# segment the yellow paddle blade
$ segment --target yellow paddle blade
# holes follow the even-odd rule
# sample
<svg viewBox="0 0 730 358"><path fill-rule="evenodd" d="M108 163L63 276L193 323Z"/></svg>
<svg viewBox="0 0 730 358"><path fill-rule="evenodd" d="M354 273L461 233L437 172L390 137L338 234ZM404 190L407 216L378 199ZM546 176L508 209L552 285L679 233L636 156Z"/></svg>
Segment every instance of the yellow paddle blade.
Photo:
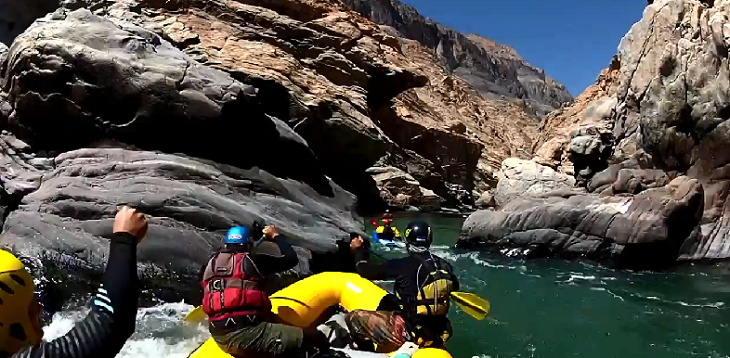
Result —
<svg viewBox="0 0 730 358"><path fill-rule="evenodd" d="M465 312L477 320L483 320L488 315L490 308L490 303L486 300L472 293L460 292L452 292L451 295L457 305Z"/></svg>
<svg viewBox="0 0 730 358"><path fill-rule="evenodd" d="M203 310L201 305L196 307L192 311L188 313L184 319L184 322L191 324L201 323L202 322L206 319L206 315Z"/></svg>

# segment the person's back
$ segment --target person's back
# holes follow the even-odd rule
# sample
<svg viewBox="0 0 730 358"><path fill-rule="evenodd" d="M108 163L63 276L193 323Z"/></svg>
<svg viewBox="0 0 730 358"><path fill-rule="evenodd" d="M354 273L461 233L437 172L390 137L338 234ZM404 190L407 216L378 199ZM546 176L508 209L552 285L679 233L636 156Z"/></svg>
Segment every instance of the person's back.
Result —
<svg viewBox="0 0 730 358"><path fill-rule="evenodd" d="M380 226L376 228L376 232L379 239L385 240L392 241L396 238L396 229L392 226L390 221L383 221Z"/></svg>
<svg viewBox="0 0 730 358"><path fill-rule="evenodd" d="M357 311L348 315L348 325L355 334L374 340L379 340L377 344L391 349L405 341L413 341L422 346L442 346L449 337L451 332L450 324L446 316L449 308L449 296L452 291L458 290L458 281L450 264L444 260L432 254L428 249L433 241L432 229L425 222L415 222L408 225L405 234L409 256L391 260L378 264L372 264L361 258L364 250L360 249L355 252L358 257L358 273L364 277L372 280L381 279L395 279L394 291L401 306L395 313ZM375 329L383 329L391 334L387 337L376 337Z"/></svg>
<svg viewBox="0 0 730 358"><path fill-rule="evenodd" d="M394 216L389 212L391 211L386 211L382 216L379 226L376 228L376 232L379 239L385 240L392 241L396 239L400 240L401 238L400 232L398 231L397 227L393 226L393 222Z"/></svg>
<svg viewBox="0 0 730 358"><path fill-rule="evenodd" d="M271 311L271 304L263 288L265 278L269 275L294 268L299 262L294 250L278 232L274 226L269 226L264 229L263 236L274 243L279 249L262 253L250 251L252 241L259 238L252 238L250 229L243 227L235 227L230 230L225 240L226 248L214 254L202 270L202 286L204 291L203 308L209 319L209 329L212 336L221 349L234 356L276 356L284 354L290 355L307 351L328 348L326 337L316 332L305 331L300 328L275 322L276 318Z"/></svg>

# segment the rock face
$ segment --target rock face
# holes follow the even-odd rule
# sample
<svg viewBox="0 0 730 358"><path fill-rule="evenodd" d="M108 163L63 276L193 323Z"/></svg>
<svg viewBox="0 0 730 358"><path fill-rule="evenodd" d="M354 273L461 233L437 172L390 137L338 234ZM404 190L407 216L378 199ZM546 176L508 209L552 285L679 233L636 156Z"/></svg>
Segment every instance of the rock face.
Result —
<svg viewBox="0 0 730 358"><path fill-rule="evenodd" d="M701 220L703 201L702 187L697 180L681 176L665 187L647 190L633 197L602 197L586 195L578 195L567 198L525 199L513 200L498 211L479 211L469 217L464 225L464 234L474 239L468 245L484 244L497 249L515 247L525 248L524 254L535 256L554 256L570 258L584 257L633 268L653 268L667 266L675 261L685 240Z"/></svg>
<svg viewBox="0 0 730 358"><path fill-rule="evenodd" d="M570 176L556 172L552 169L535 163L531 161L510 158L503 162L501 170L498 175L499 181L494 194L495 204L501 206L516 198L549 196L558 191L572 191L575 184L575 179Z"/></svg>
<svg viewBox="0 0 730 358"><path fill-rule="evenodd" d="M308 186L299 182L277 178L257 168L246 170L182 156L113 148L71 150L52 159L46 170L26 169L28 175L42 173L41 180L31 181L38 188L24 197L6 219L0 242L14 251L33 257L42 257L65 263L66 269L78 271L82 268L101 268L106 260L113 219L119 204L129 204L153 216L147 238L140 246L138 255L143 276L157 290L177 292L187 298L195 297L197 276L201 265L216 248L220 247L222 235L233 225L250 224L256 219L277 225L293 244L313 251L324 252L332 249L333 239L359 229L352 214L354 197L333 184L333 197L319 196ZM161 277L177 278L168 282Z"/></svg>
<svg viewBox="0 0 730 358"><path fill-rule="evenodd" d="M535 161L575 177L577 185L588 190L591 203L630 200L632 209L643 213L640 221L634 221L628 226L641 228L645 219L657 211L680 222L680 228L672 220L652 221L670 244L659 251L664 258L660 261L723 259L730 257L728 240L728 197L730 156L726 148L729 137L730 80L728 50L730 1L664 0L652 2L646 9L643 17L622 40L611 66L600 75L597 83L577 99L575 105L553 113L542 124L543 133L537 140ZM491 230L466 230L466 238L505 243L505 234ZM526 210L510 203L499 210L500 214L514 219L521 229L530 230L522 220L515 219ZM550 205L537 201L535 209L546 215L547 207L564 206L578 199L552 198ZM584 231L578 223L560 223L563 234L581 239L578 233ZM629 241L637 243L657 242L655 233L641 233ZM635 266L654 262L653 252L629 261ZM472 227L479 227L482 213L470 220ZM634 206L645 198L654 198L651 205ZM526 246L528 239L515 246ZM674 249L681 240L680 250Z"/></svg>
<svg viewBox="0 0 730 358"><path fill-rule="evenodd" d="M201 65L157 35L131 23L102 18L85 9L71 11L61 10L39 21L16 40L0 66L2 91L0 106L4 126L26 139L30 145L5 132L0 137L1 194L4 224L0 244L28 257L41 259L36 265L54 265L63 271L96 277L105 257L112 219L118 205L131 204L153 216L147 240L141 245L139 257L146 285L166 299L186 298L195 302L197 271L229 226L260 220L278 225L301 249L325 252L336 248L333 241L361 228L355 213L355 197L328 179L322 166L305 141L284 122L265 113L256 87L241 83L227 73ZM248 148L277 148L271 151L257 150L253 156ZM302 271L306 271L306 252L302 252ZM164 154L157 151L185 154Z"/></svg>
<svg viewBox="0 0 730 358"><path fill-rule="evenodd" d="M429 211L440 210L443 199L430 190L423 188L419 182L412 176L397 168L391 167L372 167L367 172L372 175L378 186L382 199L391 206L406 209L414 206L420 210Z"/></svg>
<svg viewBox="0 0 730 358"><path fill-rule="evenodd" d="M56 10L61 2L58 0L34 0L28 1L6 0L0 0L0 48L3 44L10 45L15 37L20 34L33 23L36 19Z"/></svg>
<svg viewBox="0 0 730 358"><path fill-rule="evenodd" d="M184 140L149 139L166 144L134 142L142 147L182 153L246 167L252 162L267 163L265 169L278 176L306 176L308 165L322 165L322 172L358 197L361 211L379 210L384 206L374 180L364 172L372 166L394 166L414 177L424 187L444 199L444 206L467 208L484 192L496 184L494 174L503 160L509 157L529 158L537 132L533 116L524 109L534 105L554 106L564 102L563 88L504 48L497 46L492 57L467 59L475 63L497 62L494 68L469 67L470 75L457 74L469 66L443 67L444 56L432 44L403 32L417 41L393 35L390 27L380 27L350 11L337 1L194 1L70 0L62 2L67 10L87 7L92 13L119 24L120 30L104 29L114 36L111 44L96 44L89 34L64 29L75 37L55 40L54 46L69 47L76 41L91 49L66 48L58 64L50 60L32 66L66 66L66 73L84 73L80 78L50 80L57 88L45 88L37 92L58 92L73 102L81 101L82 113L75 113L73 121L85 122L79 141L53 150L70 149L113 128L122 141L129 142L122 132L134 133L137 121L147 123L149 107L158 108L155 117L166 117L170 120L153 121L166 129L171 121L184 124L177 130ZM230 126L230 116L240 113L235 107L264 114L278 119L307 142L319 164L308 159L286 162L261 149L255 152L260 161L222 148L237 141L215 139L220 130L216 123L200 145L188 146L196 138L184 138L190 127L205 128L184 113L168 114L165 107L148 104L169 88L164 78L149 78L145 68L158 66L143 58L133 58L132 51L163 50L161 56L168 58L173 47L187 55L166 69L154 69L186 89L182 98L173 98L172 106L201 102L195 82L204 80L211 67L225 72L237 82L258 89L256 95L245 94L258 104L231 104L229 94L236 95L237 88L222 88L201 95L213 101L222 101L226 105L202 106L201 111L224 113L221 125ZM21 71L24 59L9 59L7 66L15 66L25 84L14 88L12 98L26 118L11 118L12 130L39 149L49 149L57 143L47 144L41 133L21 133L32 114L38 100L22 92L39 84L31 79L48 75ZM112 82L130 70L136 79L124 81L123 100L107 106L108 97L97 74L83 69L98 58L103 61L122 56L126 61L109 64L114 71L107 81ZM50 0L30 0L24 3L31 11L12 1L0 1L13 11L42 16ZM266 135L244 135L248 147L265 148L259 141ZM487 93L505 93L505 100L483 95L482 87L509 86ZM455 49L468 38L447 30ZM18 46L35 47L32 37L20 37ZM245 132L233 127L225 133L256 133L240 120ZM143 112L130 127L125 124L137 115L129 112L139 107ZM475 56L484 50L473 46L466 52ZM36 34L51 38L49 30L37 29ZM64 100L54 97L52 106L61 106ZM146 96L146 105L138 106L135 101ZM472 78L483 75L488 79L474 82ZM326 183L314 184L311 177L306 182L324 188ZM76 52L96 54L92 56L75 56ZM56 133L56 128L48 125L47 133ZM37 118L53 112L38 112ZM66 15L58 12L56 22ZM116 53L102 55L109 48ZM131 32L129 38L120 31ZM146 89L156 89L148 95Z"/></svg>
<svg viewBox="0 0 730 358"><path fill-rule="evenodd" d="M536 127L532 117L517 103L487 99L465 81L444 69L434 53L413 40L397 38L335 1L284 0L280 1L117 1L67 0L61 8L34 22L29 28L1 33L14 41L9 49L0 48L0 128L6 130L0 137L0 207L4 221L0 244L35 260L32 265L59 273L61 278L83 277L82 283L97 276L105 257L111 221L118 204L137 205L153 217L148 237L140 249L141 268L146 288L165 300L196 299L196 272L229 226L260 220L278 225L296 246L301 258L297 272L307 273L310 254L335 250L335 240L362 228L355 207L375 209L388 205L434 211L446 206L467 208L485 191L495 185L494 170L507 157L529 158ZM0 3L15 12L30 7L26 15L43 16L49 3L42 0Z"/></svg>
<svg viewBox="0 0 730 358"><path fill-rule="evenodd" d="M414 40L437 53L440 60L449 71L469 83L483 95L492 98L506 98L522 101L531 114L542 116L572 101L572 97L563 85L546 75L543 71L528 64L513 49L477 35L464 35L422 16L413 7L395 0L343 0L347 6L376 22L390 26L394 34Z"/></svg>

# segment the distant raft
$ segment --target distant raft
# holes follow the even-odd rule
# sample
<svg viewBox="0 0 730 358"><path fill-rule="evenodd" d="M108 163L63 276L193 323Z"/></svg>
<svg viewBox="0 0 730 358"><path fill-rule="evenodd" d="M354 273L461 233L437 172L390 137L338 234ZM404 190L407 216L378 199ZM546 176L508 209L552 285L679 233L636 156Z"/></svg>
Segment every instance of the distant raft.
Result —
<svg viewBox="0 0 730 358"><path fill-rule="evenodd" d="M372 234L373 242L380 245L388 247L397 247L404 248L405 244L402 240L401 236L399 232L396 227L392 227L394 234L394 240L383 238L381 238L383 232L385 227L383 226L379 226L374 230Z"/></svg>
<svg viewBox="0 0 730 358"><path fill-rule="evenodd" d="M277 292L270 297L272 304L272 312L288 323L303 328L309 326L331 306L339 305L349 311L358 310L376 310L380 302L387 292L370 281L352 273L326 272L299 281ZM211 337L190 354L189 358L234 358L222 351ZM418 349L412 358L452 358L446 350L430 348ZM387 358L389 354L345 349L341 351L353 358Z"/></svg>

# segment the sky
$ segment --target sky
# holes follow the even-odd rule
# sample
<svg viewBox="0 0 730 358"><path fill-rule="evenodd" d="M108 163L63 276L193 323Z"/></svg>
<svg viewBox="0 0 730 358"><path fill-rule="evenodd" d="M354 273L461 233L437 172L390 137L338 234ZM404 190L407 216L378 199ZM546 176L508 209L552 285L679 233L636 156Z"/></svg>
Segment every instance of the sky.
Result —
<svg viewBox="0 0 730 358"><path fill-rule="evenodd" d="M636 21L641 19L647 0L401 0L413 6L423 15L464 33L475 33L513 47L528 62L534 66L544 69L547 74L566 86L573 96L578 96L585 88L594 83L601 70L608 67L621 39Z"/></svg>

